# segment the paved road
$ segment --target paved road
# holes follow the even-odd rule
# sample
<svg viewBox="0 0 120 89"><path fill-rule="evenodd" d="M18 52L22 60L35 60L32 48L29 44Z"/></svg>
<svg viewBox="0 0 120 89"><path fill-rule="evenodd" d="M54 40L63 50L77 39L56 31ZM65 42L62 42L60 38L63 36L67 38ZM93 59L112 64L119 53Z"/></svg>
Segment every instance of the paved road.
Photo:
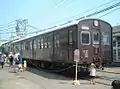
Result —
<svg viewBox="0 0 120 89"><path fill-rule="evenodd" d="M0 89L63 89L61 88L68 89L111 89L111 86L101 84L97 83L96 85L90 85L88 80L80 80L81 85L76 86L72 85L72 79L64 77L59 75L47 73L42 71L34 70L29 71L31 72L25 71L27 72L11 73L9 72L9 68L7 67L3 68L5 69L0 69ZM106 83L109 80L105 80Z"/></svg>
<svg viewBox="0 0 120 89"><path fill-rule="evenodd" d="M109 73L105 72L97 72L97 75L100 76L100 77L105 79L108 80L112 81L116 79L117 81L117 79L120 80L120 74Z"/></svg>

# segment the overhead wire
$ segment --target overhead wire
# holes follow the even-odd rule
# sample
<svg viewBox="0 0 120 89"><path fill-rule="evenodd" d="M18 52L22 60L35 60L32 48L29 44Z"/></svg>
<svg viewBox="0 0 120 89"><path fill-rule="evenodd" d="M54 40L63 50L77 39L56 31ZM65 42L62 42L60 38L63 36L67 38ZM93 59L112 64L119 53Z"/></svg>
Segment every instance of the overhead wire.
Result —
<svg viewBox="0 0 120 89"><path fill-rule="evenodd" d="M3 29L1 30L0 28L0 31L3 31L8 30L16 27L10 27L8 28Z"/></svg>
<svg viewBox="0 0 120 89"><path fill-rule="evenodd" d="M74 19L74 20L78 20L86 18L99 14L107 11L116 7L120 6L120 2L119 2L115 3L115 4L105 8L101 10L97 11L85 16L79 17L81 18ZM64 25L69 23L73 21L73 20L70 20L62 24L57 25L59 26ZM43 30L42 28L42 32L43 31L57 27L56 25L51 27L50 27ZM40 30L33 32L31 33L34 33L41 32L41 28Z"/></svg>
<svg viewBox="0 0 120 89"><path fill-rule="evenodd" d="M63 20L57 21L53 23L58 23L71 19L76 17L82 14L84 14L96 9L96 10L102 7L110 4L118 0L111 0L107 2L96 7L88 9L83 12L78 13L77 15L71 16Z"/></svg>
<svg viewBox="0 0 120 89"><path fill-rule="evenodd" d="M84 12L81 13L85 13L95 9L108 4L112 3L112 2L117 0L112 0L99 6L94 8L89 9ZM5 28L5 27L4 25L7 25L6 27L13 26L12 25L8 25L8 24L10 24L16 21L12 21L6 24L2 25L0 25L0 28ZM59 4L65 2L67 0L60 0ZM33 28L37 30L38 28L31 26ZM2 29L4 30L0 30L0 31L7 30L9 29ZM65 23L61 24L63 25L68 23L67 22ZM80 12L78 15L81 14ZM69 22L71 21L67 21ZM54 27L56 27L55 25ZM74 17L75 17L75 16L74 15ZM71 18L71 17L70 16L70 18Z"/></svg>
<svg viewBox="0 0 120 89"><path fill-rule="evenodd" d="M115 4L103 9L98 11L85 16L81 17L75 20L78 20L89 17L96 15L100 13L102 13L114 8L120 6L120 2L119 2Z"/></svg>
<svg viewBox="0 0 120 89"><path fill-rule="evenodd" d="M8 24L8 25L1 27L0 28L0 29L4 29L8 27L14 26L16 24Z"/></svg>
<svg viewBox="0 0 120 89"><path fill-rule="evenodd" d="M88 15L81 17L74 20L79 20L87 17L90 17L99 14L99 13L102 13L119 6L120 5L120 2L117 3L108 7ZM38 28L34 27L35 26L29 25L29 27L35 28L34 29L38 30L38 31L35 31L35 32L30 32L28 34L38 33L38 32L41 32L46 30L51 29L56 27L58 27L55 25L55 26L49 27L50 28L40 29L39 31ZM70 20L62 24L60 24L58 26L64 25L70 23L71 21L73 21L73 20ZM107 14L105 14L104 16L110 13L109 11ZM3 30L7 30L7 29L3 29ZM113 0L111 0L112 2ZM0 30L1 32L2 30ZM10 32L8 32L6 34ZM5 34L4 32L3 34ZM112 13L112 12L111 12ZM9 29L9 28L8 29Z"/></svg>
<svg viewBox="0 0 120 89"><path fill-rule="evenodd" d="M6 29L6 28L17 24L15 23L17 20L14 20L5 24L0 25L0 29ZM21 19L17 19L19 20Z"/></svg>
<svg viewBox="0 0 120 89"><path fill-rule="evenodd" d="M69 0L60 0L61 1L54 5L55 8L63 4L67 1Z"/></svg>
<svg viewBox="0 0 120 89"><path fill-rule="evenodd" d="M120 5L120 2L117 3L113 5L106 8L96 12L95 12L86 16L84 16L74 20L79 20L87 17L93 16L95 15L106 11L116 7ZM34 27L35 26L29 25L31 27L35 29L38 30L38 31L35 31L35 32L30 32L28 34L33 34L34 33L40 32L43 31L57 27L57 26L53 26L45 29L42 29L42 30L40 29L39 31L38 28ZM71 20L65 23L61 24L59 26L67 24L71 22ZM3 30L0 30L0 31L3 31L3 30L8 30L8 29L11 29L11 28L8 28L8 29L3 29ZM106 15L113 12L110 12L104 15ZM10 32L7 32L6 34ZM113 1L113 0L112 0ZM116 9L117 10L117 9ZM113 10L114 11L114 10ZM13 27L12 28L13 28ZM5 33L4 34L5 34Z"/></svg>
<svg viewBox="0 0 120 89"><path fill-rule="evenodd" d="M120 10L120 6L119 8L113 9L113 10L109 12L104 14L104 15L99 16L98 18L101 18L107 15L116 11Z"/></svg>
<svg viewBox="0 0 120 89"><path fill-rule="evenodd" d="M12 21L10 22L9 22L5 24L0 25L0 28L3 28L16 21Z"/></svg>

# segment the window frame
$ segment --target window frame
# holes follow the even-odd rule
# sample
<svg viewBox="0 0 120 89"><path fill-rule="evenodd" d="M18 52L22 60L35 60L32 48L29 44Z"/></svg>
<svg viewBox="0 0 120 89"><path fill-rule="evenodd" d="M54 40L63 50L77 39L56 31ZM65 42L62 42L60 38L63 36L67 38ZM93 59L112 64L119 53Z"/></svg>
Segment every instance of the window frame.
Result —
<svg viewBox="0 0 120 89"><path fill-rule="evenodd" d="M40 44L41 47L39 48L43 49L44 47L44 38L42 36L40 40L41 46Z"/></svg>
<svg viewBox="0 0 120 89"><path fill-rule="evenodd" d="M100 33L95 31L94 33L93 31L92 38L93 45L98 44L100 44ZM98 34L98 41L95 41L94 38L95 38L94 35L95 35Z"/></svg>
<svg viewBox="0 0 120 89"><path fill-rule="evenodd" d="M30 41L30 50L34 49L33 48L33 43L31 39Z"/></svg>
<svg viewBox="0 0 120 89"><path fill-rule="evenodd" d="M80 39L81 37L80 41L81 39L81 44L84 45L90 45L91 41L90 31L81 31L81 35ZM84 33L88 33L89 35L89 43L83 43L82 40L82 34Z"/></svg>
<svg viewBox="0 0 120 89"><path fill-rule="evenodd" d="M35 39L33 40L34 46L34 50L38 49L37 48L37 40Z"/></svg>
<svg viewBox="0 0 120 89"><path fill-rule="evenodd" d="M102 45L110 45L111 44L110 41L111 43L110 36L108 34L108 33L103 32L102 35L102 40L101 38Z"/></svg>
<svg viewBox="0 0 120 89"><path fill-rule="evenodd" d="M73 31L71 30L69 30L69 45L72 45L73 43Z"/></svg>

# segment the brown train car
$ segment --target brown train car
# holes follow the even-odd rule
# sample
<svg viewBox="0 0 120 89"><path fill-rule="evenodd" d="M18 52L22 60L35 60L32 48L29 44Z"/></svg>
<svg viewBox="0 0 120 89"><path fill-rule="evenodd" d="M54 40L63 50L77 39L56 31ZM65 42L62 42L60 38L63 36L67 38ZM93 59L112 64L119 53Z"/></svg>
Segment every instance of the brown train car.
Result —
<svg viewBox="0 0 120 89"><path fill-rule="evenodd" d="M87 66L91 63L93 62L99 67L103 65L101 64L105 64L112 61L112 28L110 24L102 20L96 19L87 19L79 21L71 23L70 23L64 26L64 25L38 34L34 36L22 39L15 41L12 42L10 47L11 51L16 52L20 52L24 60L25 58L29 64L34 65L37 67L47 68L51 68L54 67L59 68L63 67L66 68L71 66L74 65L74 51L75 49L79 49L80 53L79 64L81 66Z"/></svg>
<svg viewBox="0 0 120 89"><path fill-rule="evenodd" d="M109 62L112 62L112 28L110 24L102 20L94 19L86 19L81 21L77 23L79 24L74 25L64 28L57 30L52 33L54 33L54 44L56 39L55 37L58 37L57 42L58 40L58 48L56 44L55 43L54 45L53 59L57 62L57 61L65 63L74 63L74 51L75 49L79 49L80 52L79 65L88 65L92 63L95 63L97 67L102 67L104 63L105 64Z"/></svg>
<svg viewBox="0 0 120 89"><path fill-rule="evenodd" d="M96 19L87 19L89 20L84 20L79 22L78 25L78 36L79 34L77 41L78 39L78 47L80 50L80 62L81 64L86 63L84 64L89 64L93 62L94 63L98 66L102 66L102 64L105 64L109 62L112 62L112 28L110 24L104 21Z"/></svg>

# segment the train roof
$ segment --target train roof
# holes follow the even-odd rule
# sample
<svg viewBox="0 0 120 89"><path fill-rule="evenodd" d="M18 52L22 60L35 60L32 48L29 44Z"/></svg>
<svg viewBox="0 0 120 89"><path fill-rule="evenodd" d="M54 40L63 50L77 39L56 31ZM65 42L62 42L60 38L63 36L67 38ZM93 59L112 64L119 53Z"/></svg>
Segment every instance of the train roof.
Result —
<svg viewBox="0 0 120 89"><path fill-rule="evenodd" d="M50 28L45 29L45 31L39 31L32 35L28 36L24 38L17 39L17 40L11 42L13 43L25 40L30 38L44 34L50 32L58 30L69 26L77 25L79 22L89 20L97 20L102 21L110 25L110 24L103 20L98 19L88 18L89 19L85 19L77 20L69 21L65 23L58 25L54 26Z"/></svg>
<svg viewBox="0 0 120 89"><path fill-rule="evenodd" d="M44 34L50 32L58 30L69 26L76 25L80 22L78 21L72 21L67 23L66 23L56 26L55 26L52 28L50 28L47 30L40 32L37 33L26 37L24 38L22 38L18 40L13 41L12 43L18 42L24 40L28 39L32 37L33 37Z"/></svg>
<svg viewBox="0 0 120 89"><path fill-rule="evenodd" d="M6 42L2 42L0 46L5 45L3 44L7 44L11 41L4 41Z"/></svg>

